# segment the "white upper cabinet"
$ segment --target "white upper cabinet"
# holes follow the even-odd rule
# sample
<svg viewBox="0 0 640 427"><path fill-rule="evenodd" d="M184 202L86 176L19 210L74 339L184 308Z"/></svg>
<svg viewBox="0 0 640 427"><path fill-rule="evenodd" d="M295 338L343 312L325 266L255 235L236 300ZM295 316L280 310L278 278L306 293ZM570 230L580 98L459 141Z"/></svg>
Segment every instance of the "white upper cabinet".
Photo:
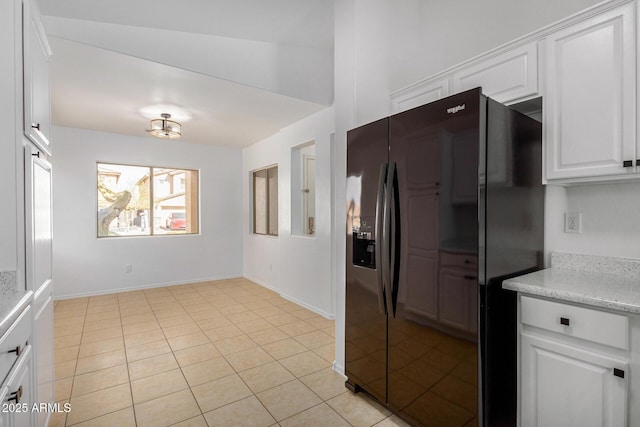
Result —
<svg viewBox="0 0 640 427"><path fill-rule="evenodd" d="M441 99L451 94L450 87L450 77L439 78L432 78L418 82L405 88L399 90L391 94L392 111L394 114L408 110L421 105Z"/></svg>
<svg viewBox="0 0 640 427"><path fill-rule="evenodd" d="M640 17L640 1L620 0L603 2L567 18L392 93L391 108L394 113L480 86L484 94L504 104L512 104L543 96L544 158L543 181L563 185L584 182L600 182L616 180L640 179L640 127L636 118L638 98L636 90L638 84L639 36L636 30Z"/></svg>
<svg viewBox="0 0 640 427"><path fill-rule="evenodd" d="M537 42L533 41L527 44L500 50L478 57L430 78L423 80L392 93L391 98L392 113L398 113L440 99L453 94L478 87L482 87L484 94L502 103L510 103L538 96L538 63Z"/></svg>
<svg viewBox="0 0 640 427"><path fill-rule="evenodd" d="M453 74L453 92L456 93L481 86L484 94L502 103L510 103L517 100L535 96L538 92L538 76L537 43L533 42L470 64L462 67Z"/></svg>
<svg viewBox="0 0 640 427"><path fill-rule="evenodd" d="M51 53L41 21L36 0L25 0L23 4L23 55L24 77L24 133L37 147L51 156L50 133L51 122L50 113L50 97L49 58Z"/></svg>
<svg viewBox="0 0 640 427"><path fill-rule="evenodd" d="M544 115L546 154L546 180L601 180L610 177L632 176L636 171L636 80L635 3L628 3L548 35L544 41L545 68Z"/></svg>

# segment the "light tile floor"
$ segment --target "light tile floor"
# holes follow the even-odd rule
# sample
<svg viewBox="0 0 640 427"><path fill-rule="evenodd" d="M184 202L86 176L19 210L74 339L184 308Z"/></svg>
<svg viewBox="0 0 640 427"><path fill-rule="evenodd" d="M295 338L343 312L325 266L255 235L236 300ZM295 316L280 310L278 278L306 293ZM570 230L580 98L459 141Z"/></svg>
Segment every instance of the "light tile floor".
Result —
<svg viewBox="0 0 640 427"><path fill-rule="evenodd" d="M71 403L71 412L53 414L50 426L106 427L151 426L296 426L406 426L404 422L365 396L351 394L344 386L344 378L331 369L334 353L334 322L280 297L275 293L243 278L239 278L58 301L54 307L55 398L59 403Z"/></svg>

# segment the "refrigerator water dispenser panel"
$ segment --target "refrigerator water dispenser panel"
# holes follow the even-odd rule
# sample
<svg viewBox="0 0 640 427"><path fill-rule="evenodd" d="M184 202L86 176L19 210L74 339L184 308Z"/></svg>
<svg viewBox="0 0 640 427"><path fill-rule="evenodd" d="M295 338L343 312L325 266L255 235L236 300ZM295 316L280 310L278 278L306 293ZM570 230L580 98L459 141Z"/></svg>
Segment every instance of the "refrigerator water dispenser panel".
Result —
<svg viewBox="0 0 640 427"><path fill-rule="evenodd" d="M354 265L364 267L375 269L375 238L372 224L375 222L375 218L358 217L354 217L352 233L353 237L353 243L352 248L353 252L352 257Z"/></svg>
<svg viewBox="0 0 640 427"><path fill-rule="evenodd" d="M353 261L354 265L375 269L375 241L366 238L362 238L354 233L353 238Z"/></svg>

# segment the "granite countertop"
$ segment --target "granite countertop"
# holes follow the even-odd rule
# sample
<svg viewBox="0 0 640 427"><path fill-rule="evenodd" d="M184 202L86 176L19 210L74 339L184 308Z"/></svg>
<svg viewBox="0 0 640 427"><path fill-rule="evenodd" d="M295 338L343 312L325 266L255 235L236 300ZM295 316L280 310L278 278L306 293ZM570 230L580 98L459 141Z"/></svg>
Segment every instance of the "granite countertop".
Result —
<svg viewBox="0 0 640 427"><path fill-rule="evenodd" d="M571 254L552 254L552 268L550 268L503 281L503 288L512 290L525 294L534 295L626 312L640 314L640 260L575 255Z"/></svg>
<svg viewBox="0 0 640 427"><path fill-rule="evenodd" d="M0 337L5 333L28 304L32 301L33 295L33 291L17 290L15 282L15 273L7 272L2 272L0 275Z"/></svg>

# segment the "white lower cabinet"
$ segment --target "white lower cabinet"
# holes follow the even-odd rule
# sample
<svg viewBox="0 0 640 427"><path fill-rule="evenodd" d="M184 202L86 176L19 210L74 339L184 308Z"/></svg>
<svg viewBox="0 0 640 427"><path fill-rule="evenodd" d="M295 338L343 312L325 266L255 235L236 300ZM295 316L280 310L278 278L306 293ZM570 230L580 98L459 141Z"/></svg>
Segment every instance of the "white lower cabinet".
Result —
<svg viewBox="0 0 640 427"><path fill-rule="evenodd" d="M12 427L31 427L33 424L32 418L34 414L32 411L32 406L34 402L34 395L31 382L32 378L32 347L27 344L23 352L7 382L8 388L8 395L6 399L3 403L8 405L9 419L8 425Z"/></svg>
<svg viewBox="0 0 640 427"><path fill-rule="evenodd" d="M639 343L629 340L635 320L621 313L614 313L577 305L525 296L520 296L520 331L519 424L523 427L622 427L635 425L636 411L631 407L638 381L638 355L633 346Z"/></svg>

